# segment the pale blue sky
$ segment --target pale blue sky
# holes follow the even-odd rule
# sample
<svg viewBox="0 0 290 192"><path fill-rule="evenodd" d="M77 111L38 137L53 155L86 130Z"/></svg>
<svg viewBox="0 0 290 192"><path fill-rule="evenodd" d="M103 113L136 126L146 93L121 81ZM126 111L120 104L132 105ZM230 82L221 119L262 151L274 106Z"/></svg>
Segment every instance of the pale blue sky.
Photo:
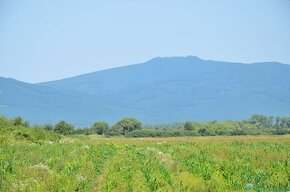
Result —
<svg viewBox="0 0 290 192"><path fill-rule="evenodd" d="M157 56L179 56L194 55L205 59L242 62L277 61L290 64L290 0L284 0L157 0L125 0L119 1L107 0L103 1L91 0L0 0L0 76L11 77L28 82L38 82L58 79L103 69L143 62Z"/></svg>

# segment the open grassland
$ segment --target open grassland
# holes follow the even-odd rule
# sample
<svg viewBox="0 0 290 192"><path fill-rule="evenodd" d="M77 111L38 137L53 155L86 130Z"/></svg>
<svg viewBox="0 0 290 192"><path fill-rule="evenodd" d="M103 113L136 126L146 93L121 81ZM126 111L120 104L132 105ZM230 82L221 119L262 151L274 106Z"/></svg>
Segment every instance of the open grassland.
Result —
<svg viewBox="0 0 290 192"><path fill-rule="evenodd" d="M141 138L137 139L121 138L99 138L95 136L64 137L60 142L39 144L17 144L1 145L0 150L0 191L133 191L290 191L290 136L257 136L223 137L153 138Z"/></svg>

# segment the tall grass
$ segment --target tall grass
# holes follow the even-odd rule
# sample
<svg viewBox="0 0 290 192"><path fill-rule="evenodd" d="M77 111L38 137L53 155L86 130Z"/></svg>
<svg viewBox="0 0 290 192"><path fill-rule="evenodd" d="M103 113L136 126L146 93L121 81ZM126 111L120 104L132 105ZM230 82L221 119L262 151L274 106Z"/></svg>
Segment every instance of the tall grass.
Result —
<svg viewBox="0 0 290 192"><path fill-rule="evenodd" d="M2 138L0 149L0 191L285 191L290 190L290 136L230 137L205 137L181 138L137 139L117 138L111 139L92 137L75 138L65 137L59 142L44 142L39 144L32 142L21 142L9 143Z"/></svg>

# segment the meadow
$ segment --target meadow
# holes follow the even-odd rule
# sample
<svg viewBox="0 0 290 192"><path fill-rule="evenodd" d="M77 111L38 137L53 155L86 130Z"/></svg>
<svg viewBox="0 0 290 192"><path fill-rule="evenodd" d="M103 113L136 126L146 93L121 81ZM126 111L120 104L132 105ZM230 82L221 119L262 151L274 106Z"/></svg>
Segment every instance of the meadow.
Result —
<svg viewBox="0 0 290 192"><path fill-rule="evenodd" d="M242 136L198 137L154 138L106 138L95 136L75 135L77 136L63 136L60 141L46 142L39 144L28 142L4 144L0 145L0 191L123 191L227 191L290 191L290 136Z"/></svg>

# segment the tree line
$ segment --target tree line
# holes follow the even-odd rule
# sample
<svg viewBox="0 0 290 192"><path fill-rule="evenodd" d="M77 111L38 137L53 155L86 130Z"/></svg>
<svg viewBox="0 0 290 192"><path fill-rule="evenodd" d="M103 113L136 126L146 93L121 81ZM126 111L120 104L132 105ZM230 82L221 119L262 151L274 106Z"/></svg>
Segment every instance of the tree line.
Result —
<svg viewBox="0 0 290 192"><path fill-rule="evenodd" d="M30 128L32 127L46 130L65 135L78 134L92 135L94 134L108 136L106 137L115 136L138 137L165 137L188 136L204 136L227 135L261 135L270 134L275 135L290 134L290 117L272 116L267 116L256 114L247 119L240 121L220 121L198 122L189 122L191 121L169 124L147 125L134 118L126 117L117 122L111 126L107 122L99 121L95 122L91 127L83 128L77 128L72 124L65 121L60 121L54 125L52 124L36 125L30 126L28 121L24 121L20 116L13 119L6 119L11 124L15 126L20 126ZM6 118L2 117L2 121ZM1 117L0 119L0 123L1 125Z"/></svg>

